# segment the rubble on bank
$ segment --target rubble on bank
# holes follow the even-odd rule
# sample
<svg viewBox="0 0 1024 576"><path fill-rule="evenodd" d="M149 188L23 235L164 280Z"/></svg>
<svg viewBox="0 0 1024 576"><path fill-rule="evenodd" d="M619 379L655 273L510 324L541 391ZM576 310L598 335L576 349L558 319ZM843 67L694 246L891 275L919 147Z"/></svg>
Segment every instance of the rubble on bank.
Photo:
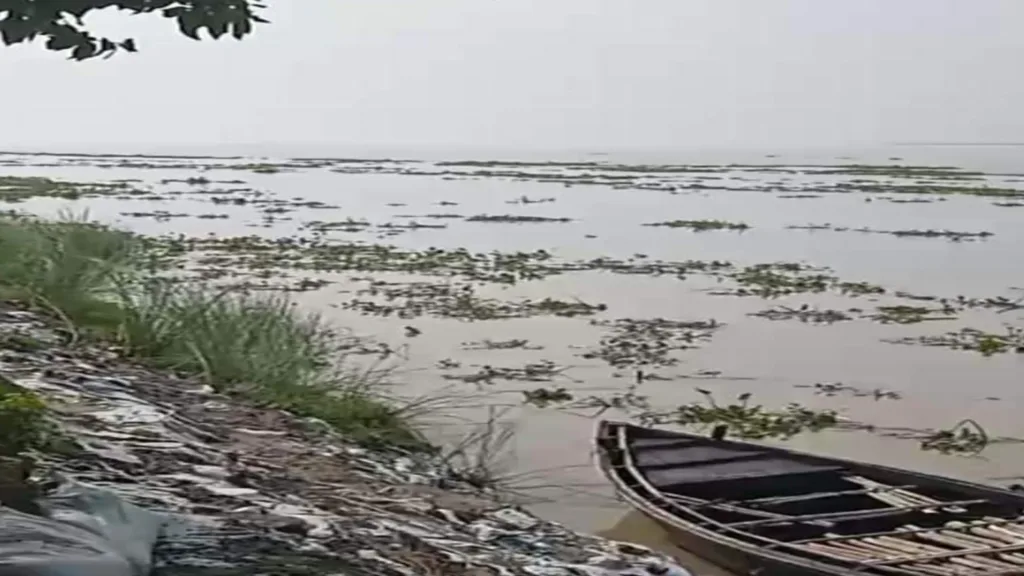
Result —
<svg viewBox="0 0 1024 576"><path fill-rule="evenodd" d="M322 423L277 410L258 408L216 393L202 382L150 370L120 359L115 351L95 345L66 346L58 325L37 314L6 305L0 307L0 374L10 383L43 397L72 448L33 456L33 475L51 480L48 495L39 500L50 518L78 525L72 533L98 532L103 522L90 522L80 511L103 509L114 516L101 531L113 530L120 521L126 529L119 546L86 545L54 530L63 525L11 509L18 497L3 485L22 472L7 459L7 473L0 473L0 524L0 574L103 574L87 561L117 551L125 575L175 576L283 575L382 576L685 576L690 574L667 558L641 547L579 534L537 518L461 482L434 456L395 450L372 450L347 442ZM18 570L15 557L60 553L63 545L83 564L48 571ZM4 530L23 530L21 538L5 538Z"/></svg>

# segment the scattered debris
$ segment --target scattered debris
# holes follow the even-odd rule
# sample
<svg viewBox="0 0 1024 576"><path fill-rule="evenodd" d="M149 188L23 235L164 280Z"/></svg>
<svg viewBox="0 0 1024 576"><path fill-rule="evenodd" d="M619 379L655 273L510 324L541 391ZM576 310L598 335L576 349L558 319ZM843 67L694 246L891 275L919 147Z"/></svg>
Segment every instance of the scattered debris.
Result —
<svg viewBox="0 0 1024 576"><path fill-rule="evenodd" d="M35 461L35 477L57 476L88 484L137 508L167 519L152 552L157 574L288 574L307 576L338 572L358 576L436 573L456 576L523 573L570 576L602 569L602 574L689 574L670 560L646 549L571 532L500 501L488 491L466 484L438 456L392 450L372 450L346 442L323 424L269 408L257 408L210 392L201 384L125 363L112 351L83 345L67 350L49 321L31 313L5 308L0 311L0 330L5 334L31 334L40 347L29 351L5 350L0 358L0 370L14 386L37 393L53 407L61 430L76 442L76 455L47 454Z"/></svg>

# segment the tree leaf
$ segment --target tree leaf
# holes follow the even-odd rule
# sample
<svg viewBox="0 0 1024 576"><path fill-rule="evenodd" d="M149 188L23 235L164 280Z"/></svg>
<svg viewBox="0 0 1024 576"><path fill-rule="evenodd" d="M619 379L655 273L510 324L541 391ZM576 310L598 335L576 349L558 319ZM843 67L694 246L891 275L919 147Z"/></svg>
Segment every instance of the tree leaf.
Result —
<svg viewBox="0 0 1024 576"><path fill-rule="evenodd" d="M88 39L83 39L72 52L71 58L75 60L82 60L90 58L96 54L96 50L92 43Z"/></svg>
<svg viewBox="0 0 1024 576"><path fill-rule="evenodd" d="M232 35L237 39L242 39L246 35L250 33L252 29L252 26L249 20L244 19L235 21L233 28Z"/></svg>
<svg viewBox="0 0 1024 576"><path fill-rule="evenodd" d="M206 26L211 35L214 39L218 39L227 33L229 25L229 16L222 12L212 16L211 16Z"/></svg>
<svg viewBox="0 0 1024 576"><path fill-rule="evenodd" d="M19 19L8 19L0 24L0 37L5 44L10 45L28 40L34 35L33 30L30 24Z"/></svg>
<svg viewBox="0 0 1024 576"><path fill-rule="evenodd" d="M197 11L191 11L181 14L178 18L179 28L182 34L196 40L200 40L197 30L204 24L202 13Z"/></svg>
<svg viewBox="0 0 1024 576"><path fill-rule="evenodd" d="M61 51L73 47L84 40L84 35L69 26L56 26L53 30L45 46L50 50Z"/></svg>

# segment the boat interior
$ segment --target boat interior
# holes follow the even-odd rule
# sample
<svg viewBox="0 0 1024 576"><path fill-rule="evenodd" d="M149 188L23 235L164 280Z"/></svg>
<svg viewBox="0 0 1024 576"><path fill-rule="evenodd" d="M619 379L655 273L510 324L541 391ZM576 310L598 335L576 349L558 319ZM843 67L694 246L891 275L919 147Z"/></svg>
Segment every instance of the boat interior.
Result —
<svg viewBox="0 0 1024 576"><path fill-rule="evenodd" d="M636 499L671 516L677 530L701 529L721 538L756 546L760 554L828 565L823 573L881 575L1000 576L1024 573L1024 497L1013 492L894 469L806 455L779 449L615 423L602 423L597 439L606 472Z"/></svg>

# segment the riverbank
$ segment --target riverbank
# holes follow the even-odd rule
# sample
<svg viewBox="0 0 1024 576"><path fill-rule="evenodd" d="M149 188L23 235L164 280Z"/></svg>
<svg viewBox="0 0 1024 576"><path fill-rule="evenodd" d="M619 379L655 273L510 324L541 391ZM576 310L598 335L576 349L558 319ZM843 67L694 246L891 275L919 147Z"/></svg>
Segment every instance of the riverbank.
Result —
<svg viewBox="0 0 1024 576"><path fill-rule="evenodd" d="M503 503L494 495L460 481L438 458L408 449L360 446L322 421L271 408L263 408L217 392L197 378L183 378L132 363L110 347L83 343L69 348L62 324L37 313L4 303L0 308L0 368L9 392L29 393L45 402L47 419L54 426L50 441L60 438L60 451L32 452L34 479L85 482L162 517L163 527L152 553L157 575L325 574L368 575L415 574L478 575L493 574L684 574L663 557L638 547L574 533ZM89 554L69 549L87 563Z"/></svg>
<svg viewBox="0 0 1024 576"><path fill-rule="evenodd" d="M0 246L6 254L2 284L6 300L0 304L1 445L6 463L1 497L8 530L21 530L12 541L51 540L64 524L38 525L10 508L41 514L70 493L99 489L77 500L77 520L97 512L96 501L119 500L120 520L150 515L159 526L147 544L145 530L126 522L122 535L132 541L134 570L149 560L159 575L296 574L433 574L481 576L487 574L685 574L666 558L638 547L580 534L541 520L501 500L497 494L467 482L419 437L404 413L375 392L370 382L336 378L345 373L328 360L331 332L278 299L199 290L156 280L140 264L161 255L122 232L82 222L0 221ZM96 559L79 549L56 545L51 563L66 553L86 571ZM0 555L26 554L26 550L7 547Z"/></svg>

